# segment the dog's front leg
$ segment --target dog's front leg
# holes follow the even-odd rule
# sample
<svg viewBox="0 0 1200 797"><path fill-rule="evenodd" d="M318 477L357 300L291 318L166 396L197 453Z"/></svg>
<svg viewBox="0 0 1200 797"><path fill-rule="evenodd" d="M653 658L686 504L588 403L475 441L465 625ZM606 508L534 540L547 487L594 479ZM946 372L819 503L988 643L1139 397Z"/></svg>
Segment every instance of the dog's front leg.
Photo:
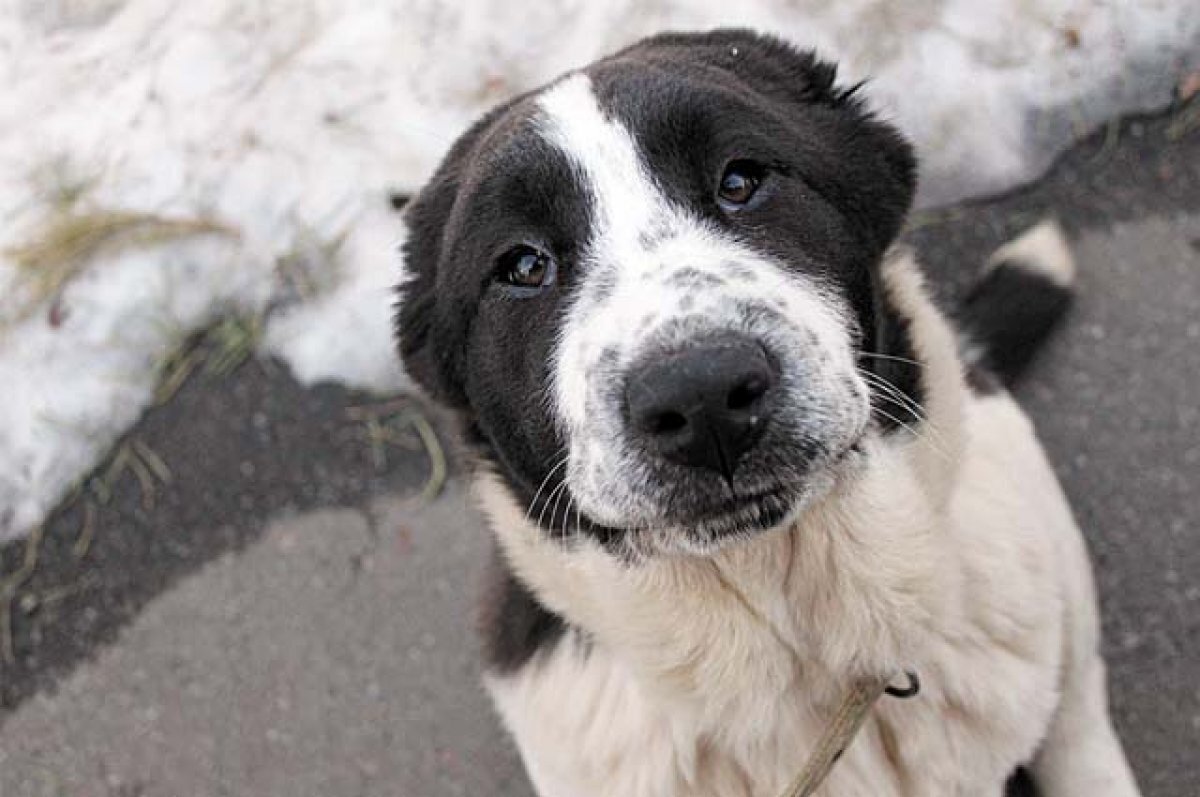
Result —
<svg viewBox="0 0 1200 797"><path fill-rule="evenodd" d="M1104 664L1097 653L1069 667L1059 707L1049 733L1033 765L1034 778L1045 797L1137 797L1140 793L1112 724L1108 711Z"/></svg>
<svg viewBox="0 0 1200 797"><path fill-rule="evenodd" d="M1064 608L1062 680L1060 701L1046 737L1032 767L1034 777L1044 797L1138 797L1140 793L1109 715L1105 665L1100 652L1100 622L1094 580L1082 533L1076 532L1061 539Z"/></svg>

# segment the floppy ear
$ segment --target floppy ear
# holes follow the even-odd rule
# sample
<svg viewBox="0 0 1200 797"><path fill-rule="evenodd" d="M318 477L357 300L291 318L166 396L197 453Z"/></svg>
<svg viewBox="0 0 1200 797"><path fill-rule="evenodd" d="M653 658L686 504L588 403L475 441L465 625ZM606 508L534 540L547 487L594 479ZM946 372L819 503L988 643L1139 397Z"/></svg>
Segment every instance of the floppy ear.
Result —
<svg viewBox="0 0 1200 797"><path fill-rule="evenodd" d="M407 373L434 399L457 407L464 404L451 350L455 343L440 333L442 324L438 303L438 274L445 224L451 213L458 190L452 171L443 165L433 179L406 208L404 213L408 234L402 249L406 272L404 281L398 286L395 325L400 354Z"/></svg>
<svg viewBox="0 0 1200 797"><path fill-rule="evenodd" d="M445 290L439 290L445 279L444 247L447 227L459 195L463 172L472 160L477 143L492 122L517 101L520 96L494 109L478 120L453 144L429 182L403 210L408 233L402 251L406 274L397 291L395 330L400 354L407 373L433 398L456 409L464 409L467 404L462 377L467 331L463 310Z"/></svg>
<svg viewBox="0 0 1200 797"><path fill-rule="evenodd" d="M748 90L780 108L794 112L806 127L820 134L821 144L837 161L836 176L815 187L846 216L878 256L896 237L912 200L916 185L916 160L911 146L900 132L871 113L859 95L862 83L841 89L837 84L837 67L778 38L745 29L722 29L700 34L668 33L648 39L624 52L653 61L661 59L695 64L698 69L717 69L731 75Z"/></svg>

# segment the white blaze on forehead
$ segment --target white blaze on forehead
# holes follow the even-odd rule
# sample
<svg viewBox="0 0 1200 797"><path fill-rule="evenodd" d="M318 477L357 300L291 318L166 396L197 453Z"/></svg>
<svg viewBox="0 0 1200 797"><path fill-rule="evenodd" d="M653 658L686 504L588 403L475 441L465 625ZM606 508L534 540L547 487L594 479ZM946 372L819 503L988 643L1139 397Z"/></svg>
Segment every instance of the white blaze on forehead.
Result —
<svg viewBox="0 0 1200 797"><path fill-rule="evenodd" d="M540 126L546 139L564 152L580 172L592 199L593 227L589 249L593 251L606 248L605 255L617 259L624 255L637 254L628 251L628 247L638 245L639 238L653 220L667 211L666 203L644 165L632 136L622 124L604 113L594 93L590 79L585 74L574 74L552 87L537 102L544 114Z"/></svg>
<svg viewBox="0 0 1200 797"><path fill-rule="evenodd" d="M589 337L597 350L603 343L591 331L602 294L631 272L646 268L645 233L667 221L669 206L647 171L631 133L617 120L604 113L587 75L573 74L546 91L537 101L542 112L538 124L544 138L563 152L576 168L589 198L591 228L582 248L583 258L577 266L585 273L573 307L563 328L556 354L556 383L553 390L561 421L575 427L587 417L588 365L583 349Z"/></svg>

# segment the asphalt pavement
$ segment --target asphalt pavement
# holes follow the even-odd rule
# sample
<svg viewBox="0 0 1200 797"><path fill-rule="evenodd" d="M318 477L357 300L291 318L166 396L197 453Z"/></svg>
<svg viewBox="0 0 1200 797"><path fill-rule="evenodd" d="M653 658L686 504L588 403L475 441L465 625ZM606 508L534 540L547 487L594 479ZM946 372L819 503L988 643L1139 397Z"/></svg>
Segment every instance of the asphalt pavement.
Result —
<svg viewBox="0 0 1200 797"><path fill-rule="evenodd" d="M445 443L447 426L416 401L360 394L335 386L301 388L278 363L250 360L228 376L195 376L166 403L150 411L106 463L48 521L40 538L0 547L0 628L0 796L147 797L227 795L490 795L530 797L518 762L480 687L472 628L478 575L488 550L487 533L470 506L454 453L440 496L428 498L441 481L421 419L432 419ZM1200 205L1200 104L1115 123L1075 147L1040 183L1007 196L915 215L909 232L949 308L990 249L1052 212L1070 231L1080 263L1080 296L1069 319L1034 364L1019 392L1046 443L1089 539L1097 569L1116 720L1147 796L1194 797L1200 789Z"/></svg>

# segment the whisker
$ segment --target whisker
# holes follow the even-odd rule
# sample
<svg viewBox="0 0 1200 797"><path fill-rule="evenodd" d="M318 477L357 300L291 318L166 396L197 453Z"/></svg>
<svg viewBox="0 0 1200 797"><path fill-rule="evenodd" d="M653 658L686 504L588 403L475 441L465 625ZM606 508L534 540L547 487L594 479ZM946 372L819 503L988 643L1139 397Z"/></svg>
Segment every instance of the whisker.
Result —
<svg viewBox="0 0 1200 797"><path fill-rule="evenodd" d="M577 507L577 503L573 494L569 494L568 504L563 518L562 539L570 541L572 538L569 530L571 511L573 507ZM582 536L579 532L574 539L578 539Z"/></svg>
<svg viewBox="0 0 1200 797"><path fill-rule="evenodd" d="M868 357L899 362L923 368L927 367L924 363L908 358L867 351L860 351L856 353L860 356Z"/></svg>
<svg viewBox="0 0 1200 797"><path fill-rule="evenodd" d="M895 403L900 404L923 420L927 419L927 414L921 405L893 384L873 373L860 370L860 375L871 385L878 388L895 401Z"/></svg>
<svg viewBox="0 0 1200 797"><path fill-rule="evenodd" d="M564 516L564 521L561 525L561 531L552 514L551 523L554 527L552 530L552 536L565 541L566 539L566 533L565 518L568 517L573 499L573 497L568 494L568 499L567 512Z"/></svg>
<svg viewBox="0 0 1200 797"><path fill-rule="evenodd" d="M912 413L919 421L930 423L929 414L925 407L893 384L883 378L868 372L860 372L869 384L876 387L895 403Z"/></svg>
<svg viewBox="0 0 1200 797"><path fill-rule="evenodd" d="M538 498L543 490L548 484L553 475L562 465L566 463L568 457L565 453L551 468L546 474L532 498L528 507L525 519L528 520L533 508L536 504Z"/></svg>
<svg viewBox="0 0 1200 797"><path fill-rule="evenodd" d="M923 428L941 445L947 445L947 441L940 431L929 418L928 410L922 405L885 378L876 374L860 370L860 374L865 378L868 383L876 386L890 396L893 401L911 412L924 424Z"/></svg>
<svg viewBox="0 0 1200 797"><path fill-rule="evenodd" d="M872 388L877 390L878 394L872 397L871 405L872 411L876 411L882 414L886 413L885 407L890 403L895 405L901 410L911 415L923 430L929 428L931 434L937 434L930 427L927 417L919 410L903 401L902 397L898 396L886 386L873 382L868 381Z"/></svg>
<svg viewBox="0 0 1200 797"><path fill-rule="evenodd" d="M554 505L551 513L549 522L551 527L557 526L556 520L558 513L558 508L561 501L565 495L568 499L567 509L564 515L564 523L569 514L570 510L570 506L574 499L573 495L570 490L567 482L564 478L560 485L560 489L556 491L557 496L554 500Z"/></svg>
<svg viewBox="0 0 1200 797"><path fill-rule="evenodd" d="M948 462L953 461L947 452L930 437L921 435L919 431L883 410L876 408L880 414L896 423L910 433L917 439L928 443L932 450Z"/></svg>
<svg viewBox="0 0 1200 797"><path fill-rule="evenodd" d="M536 524L541 528L546 511L550 508L551 502L555 500L555 496L560 494L566 488L566 482L565 480L556 485L555 487L544 501L543 506L539 514ZM554 513L552 510L550 518L552 525L554 520Z"/></svg>
<svg viewBox="0 0 1200 797"><path fill-rule="evenodd" d="M539 496L557 470L567 463L569 456L569 452L562 448L563 455L545 476L531 500L525 516L525 521L528 521Z"/></svg>

